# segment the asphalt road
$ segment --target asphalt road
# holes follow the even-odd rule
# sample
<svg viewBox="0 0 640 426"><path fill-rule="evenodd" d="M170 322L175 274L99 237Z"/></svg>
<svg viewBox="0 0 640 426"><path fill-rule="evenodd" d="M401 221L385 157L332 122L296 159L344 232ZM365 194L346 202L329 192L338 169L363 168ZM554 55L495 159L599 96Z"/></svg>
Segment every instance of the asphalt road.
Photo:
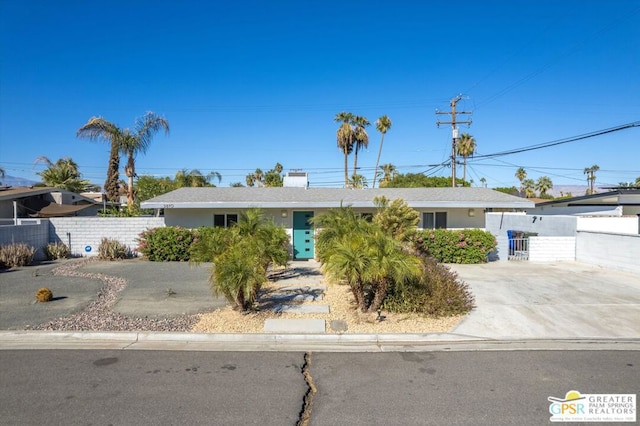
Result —
<svg viewBox="0 0 640 426"><path fill-rule="evenodd" d="M298 418L307 386L301 373L304 357L303 353L47 350L15 351L0 351L0 418L2 424L18 425L148 425L294 425ZM585 393L637 393L640 380L640 351L475 351L469 352L385 353L311 353L309 371L318 390L313 400L310 425L539 425L549 423L549 396L563 397L570 389Z"/></svg>

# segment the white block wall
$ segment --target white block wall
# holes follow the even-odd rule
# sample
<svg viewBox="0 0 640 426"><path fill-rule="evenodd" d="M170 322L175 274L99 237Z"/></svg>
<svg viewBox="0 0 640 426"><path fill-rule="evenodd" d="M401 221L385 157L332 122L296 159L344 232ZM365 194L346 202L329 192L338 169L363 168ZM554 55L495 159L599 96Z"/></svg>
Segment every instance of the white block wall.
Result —
<svg viewBox="0 0 640 426"><path fill-rule="evenodd" d="M536 262L574 261L576 258L576 237L529 237L529 261Z"/></svg>
<svg viewBox="0 0 640 426"><path fill-rule="evenodd" d="M628 235L608 233L600 233L585 231L578 231L576 239L576 260L580 262L587 263L602 267L640 274L640 235Z"/></svg>
<svg viewBox="0 0 640 426"><path fill-rule="evenodd" d="M50 242L62 242L70 246L72 255L87 256L94 256L98 254L98 247L103 237L117 240L124 244L134 252L138 244L137 239L140 233L147 229L165 226L164 218L160 217L105 218L99 217L71 217L67 218L50 218L49 238Z"/></svg>

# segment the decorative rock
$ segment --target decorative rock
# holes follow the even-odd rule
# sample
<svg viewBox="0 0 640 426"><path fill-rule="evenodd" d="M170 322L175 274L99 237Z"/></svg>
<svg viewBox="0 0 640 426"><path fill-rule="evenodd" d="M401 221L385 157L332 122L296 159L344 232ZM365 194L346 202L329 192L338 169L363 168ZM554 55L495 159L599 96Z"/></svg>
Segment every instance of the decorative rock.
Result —
<svg viewBox="0 0 640 426"><path fill-rule="evenodd" d="M330 329L336 332L345 332L348 330L348 326L345 320L334 320L330 321Z"/></svg>

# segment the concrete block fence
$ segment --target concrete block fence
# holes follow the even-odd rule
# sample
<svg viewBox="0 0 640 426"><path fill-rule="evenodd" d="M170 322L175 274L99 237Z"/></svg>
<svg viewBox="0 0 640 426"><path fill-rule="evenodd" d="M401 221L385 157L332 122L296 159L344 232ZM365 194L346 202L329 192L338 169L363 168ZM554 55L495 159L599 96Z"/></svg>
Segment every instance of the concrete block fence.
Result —
<svg viewBox="0 0 640 426"><path fill-rule="evenodd" d="M576 237L529 237L529 261L538 262L574 261L576 258Z"/></svg>
<svg viewBox="0 0 640 426"><path fill-rule="evenodd" d="M103 237L117 240L135 251L138 244L137 239L140 233L148 229L165 226L164 218L160 217L104 218L100 217L74 217L70 218L49 218L49 241L54 242L63 242L69 246L73 255L82 256L94 256L98 254L98 247Z"/></svg>

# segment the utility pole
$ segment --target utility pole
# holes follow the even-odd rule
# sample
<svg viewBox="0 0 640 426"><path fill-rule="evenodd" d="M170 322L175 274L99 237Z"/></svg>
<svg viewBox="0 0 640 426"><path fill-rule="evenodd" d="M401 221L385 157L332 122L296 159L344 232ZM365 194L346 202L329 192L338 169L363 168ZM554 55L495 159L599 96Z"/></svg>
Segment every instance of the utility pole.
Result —
<svg viewBox="0 0 640 426"><path fill-rule="evenodd" d="M442 122L437 120L437 124L438 128L442 124L451 124L452 128L452 151L451 156L452 178L452 187L456 187L456 142L458 138L458 130L456 126L458 124L465 124L469 125L473 122L470 119L465 121L456 121L456 114L472 114L472 112L456 111L456 104L462 99L462 95L458 95L457 97L451 100L450 104L451 108L451 112L444 112L436 111L436 114L451 114L451 121Z"/></svg>

